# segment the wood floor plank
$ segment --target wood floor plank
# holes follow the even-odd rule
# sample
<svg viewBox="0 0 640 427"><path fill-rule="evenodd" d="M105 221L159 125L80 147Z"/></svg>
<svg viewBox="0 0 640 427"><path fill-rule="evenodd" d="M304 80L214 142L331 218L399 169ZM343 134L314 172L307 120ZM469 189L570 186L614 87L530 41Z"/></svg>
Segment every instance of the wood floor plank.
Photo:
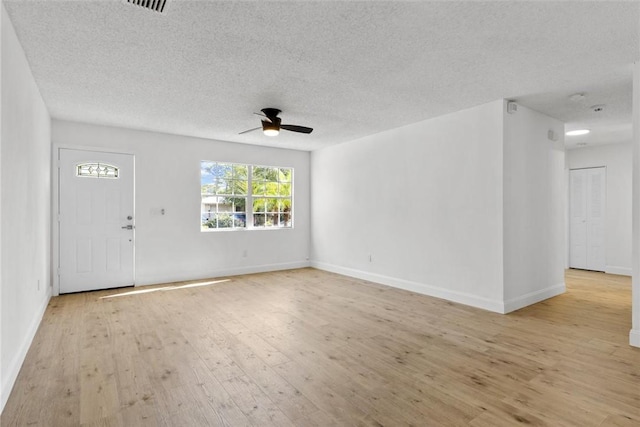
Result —
<svg viewBox="0 0 640 427"><path fill-rule="evenodd" d="M222 385L236 403L240 409L250 421L252 425L284 427L294 425L291 421L277 406L268 396L263 393L257 385L248 377L244 376L235 378L225 381Z"/></svg>
<svg viewBox="0 0 640 427"><path fill-rule="evenodd" d="M356 404L347 399L348 396L343 396L328 386L323 380L325 372L316 365L306 366L298 362L287 362L276 367L282 377L295 387L302 392L305 397L311 401L314 405L334 419L338 420L340 425L349 425L353 426L364 425L376 425L372 420L367 420L368 408L363 410Z"/></svg>
<svg viewBox="0 0 640 427"><path fill-rule="evenodd" d="M637 427L640 423L640 418L634 418L627 416L623 415L619 415L609 415L600 425L600 427Z"/></svg>
<svg viewBox="0 0 640 427"><path fill-rule="evenodd" d="M629 277L574 270L566 271L567 293L504 316L378 284L308 268L242 276L75 294L52 298L0 420L1 426L382 426L410 425L419 426L623 426L640 425L640 349L628 346L631 297Z"/></svg>

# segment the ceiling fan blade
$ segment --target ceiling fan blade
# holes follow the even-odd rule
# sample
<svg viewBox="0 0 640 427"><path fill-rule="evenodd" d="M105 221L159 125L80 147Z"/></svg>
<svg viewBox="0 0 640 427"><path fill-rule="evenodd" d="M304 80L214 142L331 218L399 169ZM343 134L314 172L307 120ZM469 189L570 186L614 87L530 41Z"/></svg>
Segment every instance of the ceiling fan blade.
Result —
<svg viewBox="0 0 640 427"><path fill-rule="evenodd" d="M286 124L281 124L280 127L282 129L288 130L290 131L302 133L309 134L313 131L313 128L306 127L302 126Z"/></svg>
<svg viewBox="0 0 640 427"><path fill-rule="evenodd" d="M263 118L263 119L267 119L268 121L272 122L272 119L268 117L263 113L258 113L254 112L253 114L257 115Z"/></svg>
<svg viewBox="0 0 640 427"><path fill-rule="evenodd" d="M252 129L246 130L244 131L239 133L239 135L247 133L260 129L262 129L262 127L257 127Z"/></svg>

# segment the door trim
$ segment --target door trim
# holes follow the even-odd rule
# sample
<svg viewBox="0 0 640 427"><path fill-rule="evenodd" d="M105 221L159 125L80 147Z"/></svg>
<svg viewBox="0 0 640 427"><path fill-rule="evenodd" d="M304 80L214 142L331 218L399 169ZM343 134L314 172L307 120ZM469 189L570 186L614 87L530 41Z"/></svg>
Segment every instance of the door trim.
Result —
<svg viewBox="0 0 640 427"><path fill-rule="evenodd" d="M59 177L60 157L60 150L65 149L86 151L93 152L101 152L132 155L134 159L134 166L136 157L135 152L110 148L68 144L52 143L51 170L52 188L51 230L52 234L51 239L51 276L52 296L56 296L60 295L60 282L59 278L60 258L60 232L59 225L60 203L60 181ZM136 287L136 246L134 240L133 282L133 286ZM135 166L134 169L133 185L134 209L134 213L136 210L136 187Z"/></svg>

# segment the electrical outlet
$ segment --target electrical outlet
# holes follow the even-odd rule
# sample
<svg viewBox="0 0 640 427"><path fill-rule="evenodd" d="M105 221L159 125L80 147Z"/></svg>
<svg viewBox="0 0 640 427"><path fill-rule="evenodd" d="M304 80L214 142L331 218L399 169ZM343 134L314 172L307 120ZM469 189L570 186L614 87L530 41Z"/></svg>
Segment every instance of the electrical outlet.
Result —
<svg viewBox="0 0 640 427"><path fill-rule="evenodd" d="M245 259L248 255L248 251L245 249L244 248L242 255Z"/></svg>
<svg viewBox="0 0 640 427"><path fill-rule="evenodd" d="M369 262L372 262L372 256L370 253L368 257Z"/></svg>
<svg viewBox="0 0 640 427"><path fill-rule="evenodd" d="M37 282L37 289L39 292L40 288L40 279L38 279Z"/></svg>

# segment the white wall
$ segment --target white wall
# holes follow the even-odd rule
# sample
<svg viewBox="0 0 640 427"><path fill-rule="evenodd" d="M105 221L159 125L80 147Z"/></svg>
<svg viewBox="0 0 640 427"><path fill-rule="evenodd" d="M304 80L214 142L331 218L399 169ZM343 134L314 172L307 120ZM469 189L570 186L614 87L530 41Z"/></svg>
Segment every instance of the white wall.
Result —
<svg viewBox="0 0 640 427"><path fill-rule="evenodd" d="M630 344L640 348L640 60L634 64L633 97L633 139L632 143L633 147L632 162L632 178L633 182L632 189L632 265L633 270L632 281L632 328L630 332Z"/></svg>
<svg viewBox="0 0 640 427"><path fill-rule="evenodd" d="M31 342L39 324L50 296L50 205L51 159L50 136L50 117L33 78L24 54L3 4L0 8L1 20L1 109L0 160L1 184L0 245L1 329L1 408L5 404Z"/></svg>
<svg viewBox="0 0 640 427"><path fill-rule="evenodd" d="M313 152L311 157L312 183L312 266L504 313L564 292L564 236L565 216L563 123L521 106L514 116L504 113L505 102L501 100ZM558 141L548 140L548 130L555 130Z"/></svg>
<svg viewBox="0 0 640 427"><path fill-rule="evenodd" d="M565 226L564 139L564 123L522 106L518 106L517 113L505 115L504 165L504 289L505 311L511 311L564 292ZM553 141L548 138L548 130L553 131L557 140Z"/></svg>
<svg viewBox="0 0 640 427"><path fill-rule="evenodd" d="M501 100L313 152L311 156L312 184L312 266L496 311L502 311L503 290L502 249L502 190L503 104Z"/></svg>
<svg viewBox="0 0 640 427"><path fill-rule="evenodd" d="M3 24L5 11L4 5L0 5L0 10L0 191L3 182L2 177L2 125L3 121L2 117L3 105L2 107L3 91L2 78L3 72L2 49L4 26ZM3 358L3 350L2 320L3 316L1 311L0 312L0 416L4 408L7 398L4 391L5 387L4 373L2 360ZM2 291L3 285L2 274L3 270L2 259L2 206L3 206L1 192L0 195L0 310L2 310L3 305L2 301Z"/></svg>
<svg viewBox="0 0 640 427"><path fill-rule="evenodd" d="M571 149L567 153L567 169L574 169L606 166L606 192L605 253L606 261L605 272L613 274L631 275L632 271L631 253L632 247L632 143L625 143Z"/></svg>
<svg viewBox="0 0 640 427"><path fill-rule="evenodd" d="M193 279L308 266L309 240L309 152L278 149L110 127L54 120L52 134L54 147L91 148L135 154L136 231L135 264L136 285L143 285ZM200 160L207 160L279 166L290 166L294 168L294 229L200 232ZM159 214L160 209L165 209L165 216ZM246 248L248 257L241 256ZM54 241L58 233L54 229Z"/></svg>

